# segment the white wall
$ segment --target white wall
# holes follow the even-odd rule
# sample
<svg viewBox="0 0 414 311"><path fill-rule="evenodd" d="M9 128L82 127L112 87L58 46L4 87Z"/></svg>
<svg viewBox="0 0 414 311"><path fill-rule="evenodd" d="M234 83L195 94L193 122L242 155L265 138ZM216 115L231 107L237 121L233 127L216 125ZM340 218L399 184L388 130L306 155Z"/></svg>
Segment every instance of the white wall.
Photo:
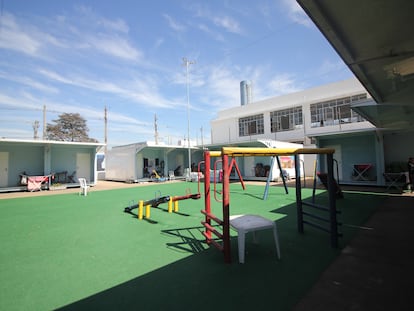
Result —
<svg viewBox="0 0 414 311"><path fill-rule="evenodd" d="M127 146L117 147L107 151L106 158L106 165L105 178L108 180L122 181L133 180L137 179L135 175L136 170L135 166L136 160L135 161L136 151L136 145L129 145Z"/></svg>

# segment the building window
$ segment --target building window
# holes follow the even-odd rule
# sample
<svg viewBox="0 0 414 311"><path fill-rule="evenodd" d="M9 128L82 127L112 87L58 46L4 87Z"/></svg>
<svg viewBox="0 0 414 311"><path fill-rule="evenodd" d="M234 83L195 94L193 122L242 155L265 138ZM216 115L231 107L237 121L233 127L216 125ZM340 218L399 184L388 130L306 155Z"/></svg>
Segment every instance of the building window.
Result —
<svg viewBox="0 0 414 311"><path fill-rule="evenodd" d="M252 135L263 134L264 132L264 119L263 114L259 114L257 115L251 116L239 119L239 136L248 136Z"/></svg>
<svg viewBox="0 0 414 311"><path fill-rule="evenodd" d="M311 118L311 127L329 126L347 123L353 123L365 121L365 119L351 109L351 104L360 100L366 99L368 94L364 93L353 96L347 97L311 104L310 108Z"/></svg>
<svg viewBox="0 0 414 311"><path fill-rule="evenodd" d="M293 130L298 128L302 128L303 126L302 107L300 106L291 108L277 111L270 112L271 131L272 133L276 132Z"/></svg>

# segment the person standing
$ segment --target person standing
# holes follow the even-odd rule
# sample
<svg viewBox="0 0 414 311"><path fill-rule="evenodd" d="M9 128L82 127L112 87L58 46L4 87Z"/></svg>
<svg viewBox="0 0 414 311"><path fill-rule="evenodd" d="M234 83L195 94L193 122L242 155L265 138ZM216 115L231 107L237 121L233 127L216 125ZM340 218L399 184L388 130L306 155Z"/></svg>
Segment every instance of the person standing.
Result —
<svg viewBox="0 0 414 311"><path fill-rule="evenodd" d="M412 193L414 190L414 158L412 157L410 157L408 161L408 166L409 184L409 191L410 189Z"/></svg>

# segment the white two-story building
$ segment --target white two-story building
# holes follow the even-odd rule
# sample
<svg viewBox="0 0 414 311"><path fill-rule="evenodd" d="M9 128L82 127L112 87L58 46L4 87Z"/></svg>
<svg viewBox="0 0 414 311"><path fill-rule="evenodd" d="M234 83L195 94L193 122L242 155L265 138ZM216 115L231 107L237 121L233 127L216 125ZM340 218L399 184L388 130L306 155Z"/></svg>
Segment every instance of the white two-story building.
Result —
<svg viewBox="0 0 414 311"><path fill-rule="evenodd" d="M414 146L407 143L414 133L401 131L397 128L389 129L378 129L352 109L360 105L366 105L374 101L358 80L354 78L256 102L241 101L242 105L232 108L220 111L217 116L211 123L211 137L212 145L218 145L235 144L267 139L303 144L304 147L314 146L335 148L336 175L341 183L356 183L376 185L385 185L384 172L404 172L407 158L414 155ZM241 84L241 98L245 98L246 84L244 80ZM307 162L306 174L311 175L314 164ZM318 170L325 171L324 163L318 163Z"/></svg>

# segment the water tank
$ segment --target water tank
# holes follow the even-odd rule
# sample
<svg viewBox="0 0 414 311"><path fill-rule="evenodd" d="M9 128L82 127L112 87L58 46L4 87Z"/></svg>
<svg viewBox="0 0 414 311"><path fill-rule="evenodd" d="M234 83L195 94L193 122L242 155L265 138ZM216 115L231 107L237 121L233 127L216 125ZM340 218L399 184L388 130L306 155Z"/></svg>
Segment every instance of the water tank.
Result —
<svg viewBox="0 0 414 311"><path fill-rule="evenodd" d="M240 88L241 104L242 106L246 105L250 103L252 99L252 85L250 81L247 81L245 80L240 82Z"/></svg>

